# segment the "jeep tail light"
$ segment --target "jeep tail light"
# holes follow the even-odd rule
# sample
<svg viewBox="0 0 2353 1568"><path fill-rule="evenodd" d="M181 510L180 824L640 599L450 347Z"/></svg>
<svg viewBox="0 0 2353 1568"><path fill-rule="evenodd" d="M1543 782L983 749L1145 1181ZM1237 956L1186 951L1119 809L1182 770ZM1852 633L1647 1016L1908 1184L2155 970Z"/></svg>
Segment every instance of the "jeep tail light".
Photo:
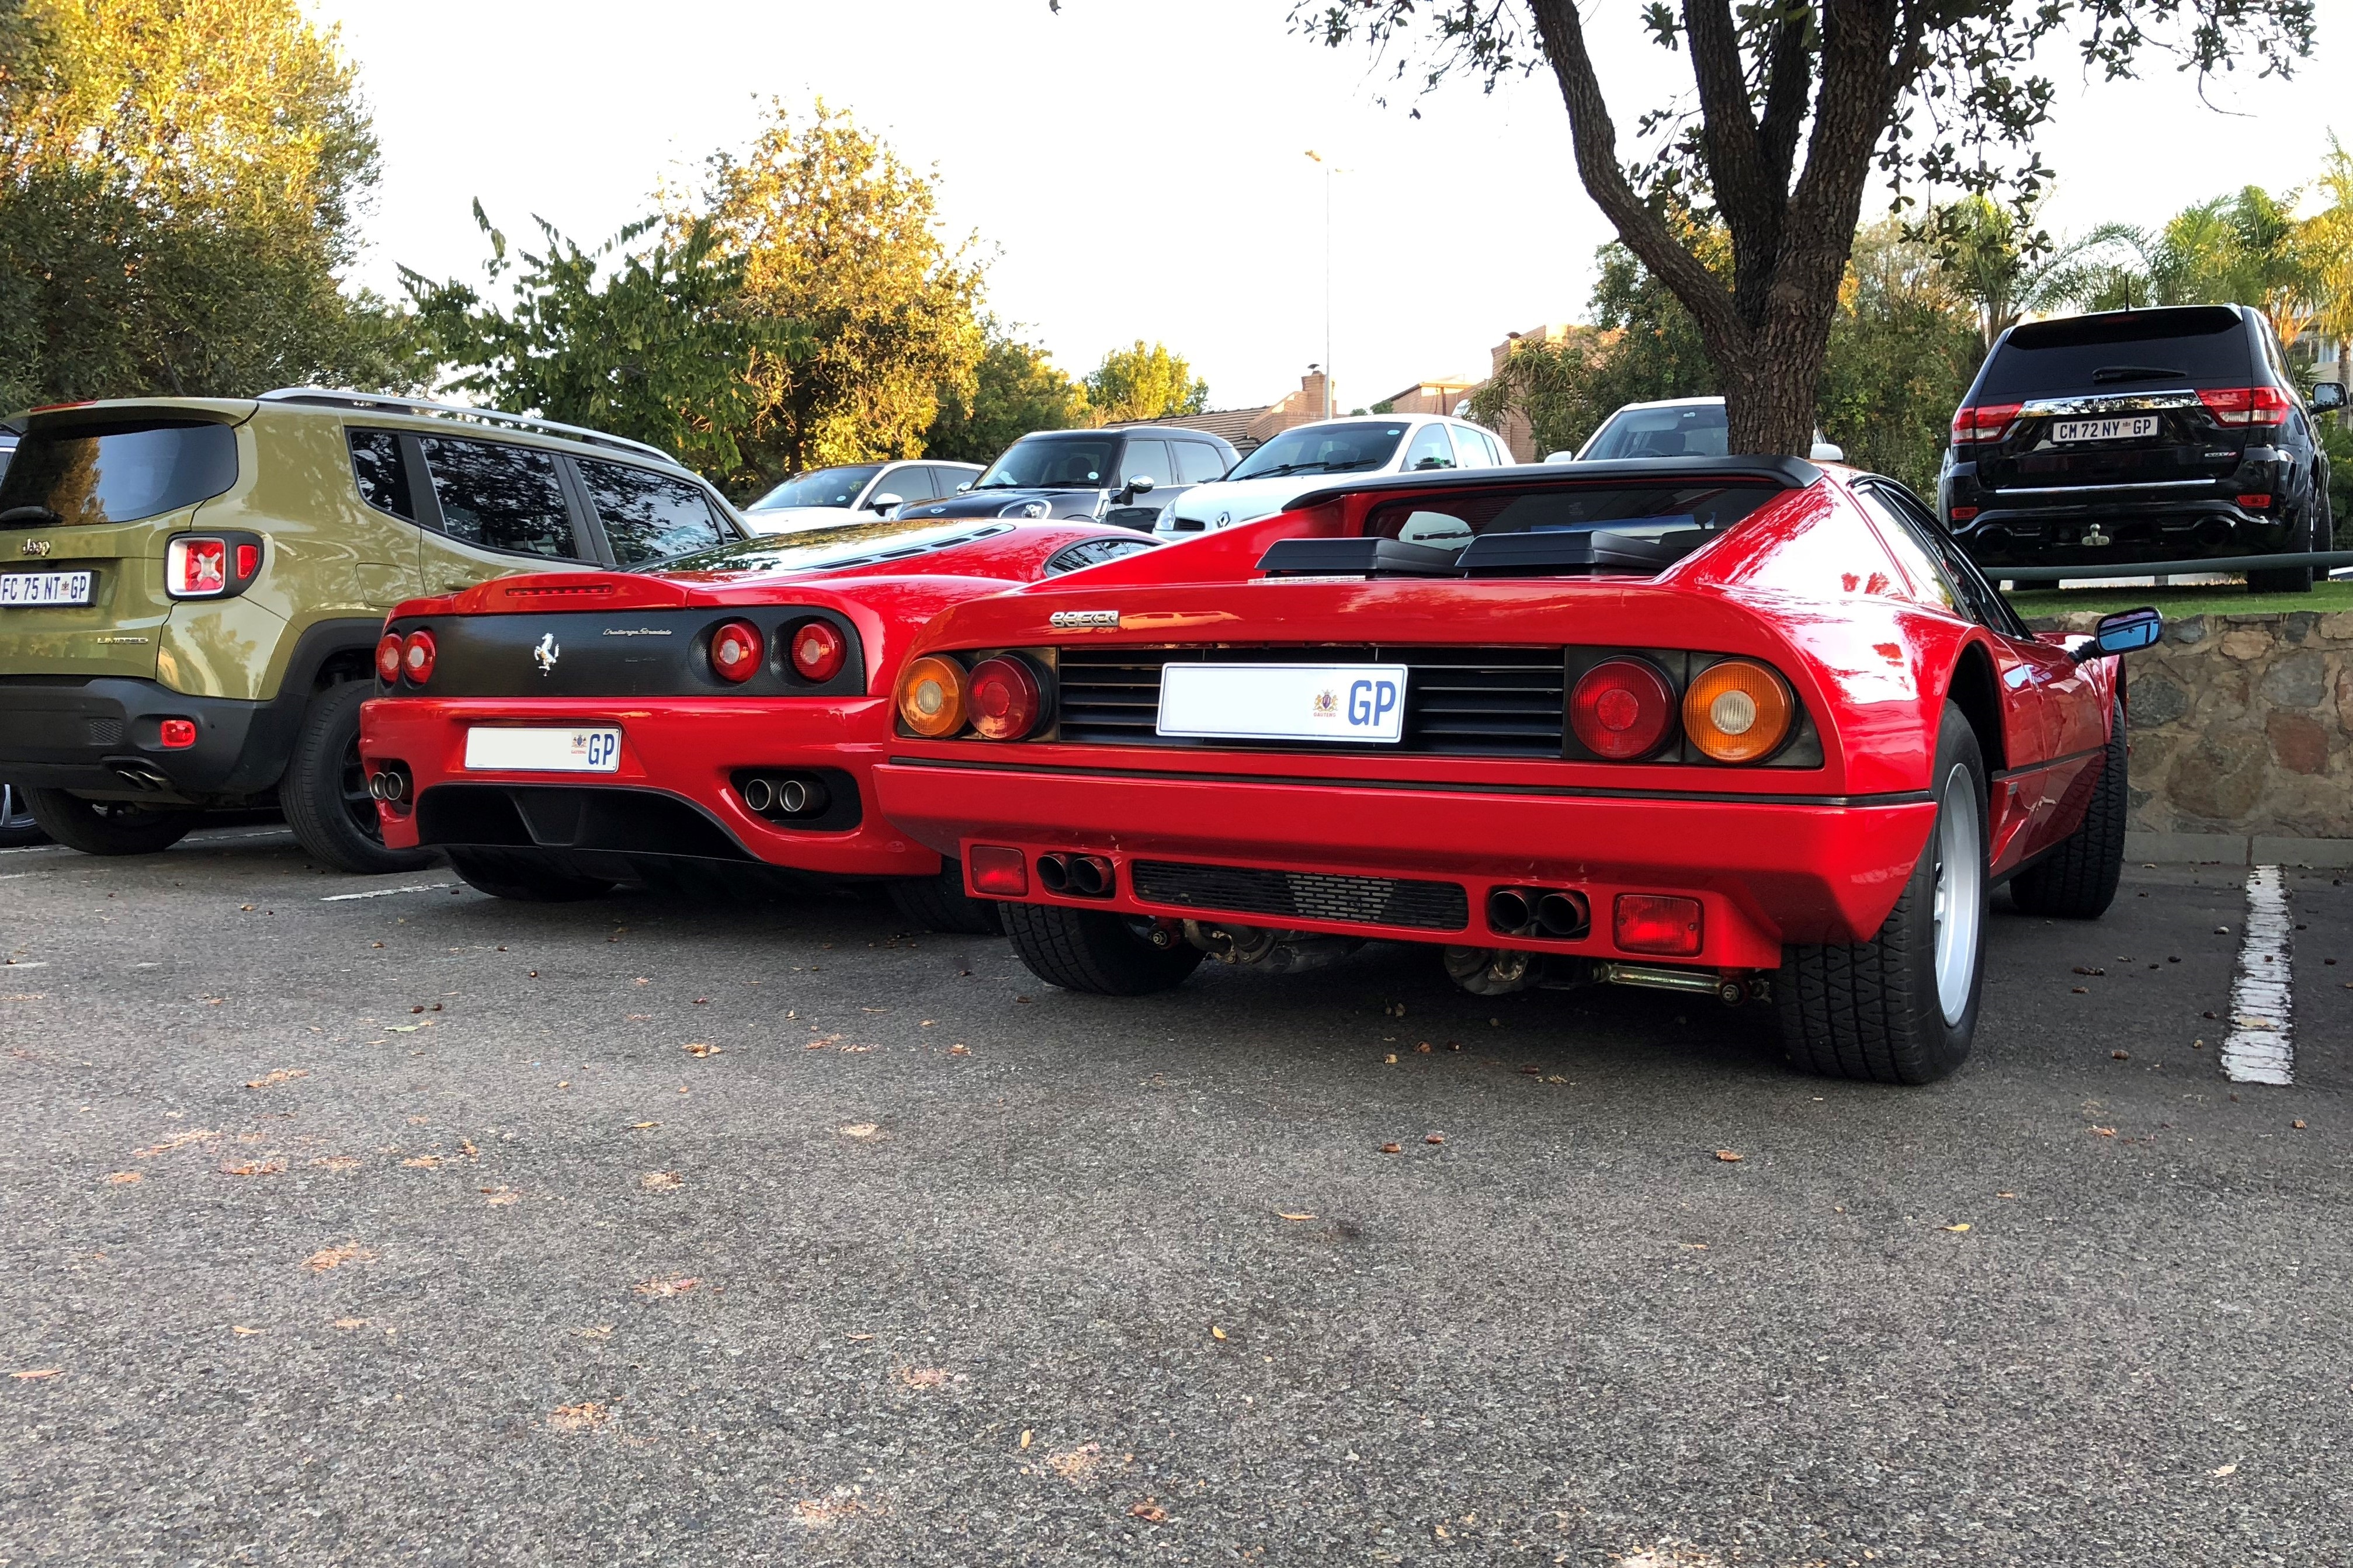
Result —
<svg viewBox="0 0 2353 1568"><path fill-rule="evenodd" d="M2017 402L1980 405L1965 405L1957 410L1951 423L1951 438L1956 444L1976 441L1991 442L2002 439L2021 412L2021 405Z"/></svg>
<svg viewBox="0 0 2353 1568"><path fill-rule="evenodd" d="M1704 934L1702 904L1697 900L1683 897L1622 893L1615 899L1614 940L1620 951L1672 956L1696 956L1701 951Z"/></svg>
<svg viewBox="0 0 2353 1568"><path fill-rule="evenodd" d="M1665 735L1674 710L1674 699L1664 676L1647 660L1621 657L1607 660L1582 676L1573 689L1569 705L1570 726L1578 742L1596 755L1614 761L1640 758L1656 750Z"/></svg>
<svg viewBox="0 0 2353 1568"><path fill-rule="evenodd" d="M847 641L832 624L822 620L809 620L795 629L790 639L790 658L795 671L812 683L826 683L840 673L847 658Z"/></svg>
<svg viewBox="0 0 2353 1568"><path fill-rule="evenodd" d="M160 723L159 743L163 749L182 750L193 747L199 737L195 721L182 718L165 718Z"/></svg>
<svg viewBox="0 0 2353 1568"><path fill-rule="evenodd" d="M752 678L761 667L765 647L762 633L751 623L738 620L724 623L711 636L710 661L714 673L730 683L741 683Z"/></svg>
<svg viewBox="0 0 2353 1568"><path fill-rule="evenodd" d="M1029 894L1029 881L1026 858L1020 848L997 846L974 846L967 854L967 869L974 891L1002 897L1019 898Z"/></svg>
<svg viewBox="0 0 2353 1568"><path fill-rule="evenodd" d="M433 670L438 651L436 642L429 632L419 630L411 633L403 640L401 653L401 668L411 682L421 686L428 681Z"/></svg>
<svg viewBox="0 0 2353 1568"><path fill-rule="evenodd" d="M227 594L229 584L229 544L225 539L185 536L171 540L167 547L167 591L175 598L213 597Z"/></svg>
<svg viewBox="0 0 2353 1568"><path fill-rule="evenodd" d="M2278 425L2284 422L2291 406L2286 394L2269 385L2238 388L2200 389L2199 396L2216 422L2226 426L2238 427Z"/></svg>
<svg viewBox="0 0 2353 1568"><path fill-rule="evenodd" d="M1775 751L1789 732L1795 706L1786 686L1775 671L1753 660L1736 658L1720 661L1700 672L1690 683L1683 700L1682 714L1685 733L1698 749L1718 763L1737 763L1758 761Z"/></svg>
<svg viewBox="0 0 2353 1568"><path fill-rule="evenodd" d="M965 679L964 669L953 660L934 655L912 660L900 679L897 705L901 720L913 734L926 738L943 738L955 734L964 725L966 710Z"/></svg>
<svg viewBox="0 0 2353 1568"><path fill-rule="evenodd" d="M397 683L403 666L403 645L401 637L395 633L387 633L378 643L375 653L375 667L380 679L388 685Z"/></svg>
<svg viewBox="0 0 2353 1568"><path fill-rule="evenodd" d="M983 661L971 671L967 682L967 709L973 727L982 738L994 741L1017 740L1029 733L1037 725L1044 707L1040 682L1026 660L1017 655L1000 655Z"/></svg>

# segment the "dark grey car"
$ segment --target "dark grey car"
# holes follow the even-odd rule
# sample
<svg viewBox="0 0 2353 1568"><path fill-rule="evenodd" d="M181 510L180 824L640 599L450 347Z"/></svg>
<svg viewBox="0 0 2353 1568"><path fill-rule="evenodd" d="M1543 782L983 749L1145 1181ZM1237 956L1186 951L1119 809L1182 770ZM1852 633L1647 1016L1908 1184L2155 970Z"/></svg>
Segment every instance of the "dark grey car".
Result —
<svg viewBox="0 0 2353 1568"><path fill-rule="evenodd" d="M1191 485L1217 479L1238 460L1232 447L1208 433L1161 426L1033 433L1012 444L965 494L902 509L902 515L924 519L996 517L1030 520L1085 517L1151 531L1162 509Z"/></svg>

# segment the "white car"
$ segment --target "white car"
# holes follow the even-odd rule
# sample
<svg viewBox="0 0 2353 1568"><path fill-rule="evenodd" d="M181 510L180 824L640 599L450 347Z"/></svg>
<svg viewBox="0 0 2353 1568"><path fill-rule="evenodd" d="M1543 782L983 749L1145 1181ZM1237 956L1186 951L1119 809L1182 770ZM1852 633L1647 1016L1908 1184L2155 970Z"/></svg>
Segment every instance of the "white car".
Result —
<svg viewBox="0 0 2353 1568"><path fill-rule="evenodd" d="M1163 510L1153 531L1162 538L1180 538L1250 521L1282 511L1296 498L1345 477L1450 468L1483 468L1510 465L1512 458L1503 441L1490 431L1466 421L1440 416L1360 416L1318 422L1286 429L1243 458L1221 480L1195 485Z"/></svg>
<svg viewBox="0 0 2353 1568"><path fill-rule="evenodd" d="M1547 463L1641 459L1691 456L1719 457L1727 456L1728 426L1723 396L1707 396L1629 404L1618 409L1574 452L1554 452L1545 458ZM1816 429L1810 456L1816 462L1843 462L1844 451Z"/></svg>
<svg viewBox="0 0 2353 1568"><path fill-rule="evenodd" d="M982 468L972 464L922 459L830 467L795 475L755 500L741 513L746 527L756 534L772 534L891 516L898 507L957 494L980 478Z"/></svg>

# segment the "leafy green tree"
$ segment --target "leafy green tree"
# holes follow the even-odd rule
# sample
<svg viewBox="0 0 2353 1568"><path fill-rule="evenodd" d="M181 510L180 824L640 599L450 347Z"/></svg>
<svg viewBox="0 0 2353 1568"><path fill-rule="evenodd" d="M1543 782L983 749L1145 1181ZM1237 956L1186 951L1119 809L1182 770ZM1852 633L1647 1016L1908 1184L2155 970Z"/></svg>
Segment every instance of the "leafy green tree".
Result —
<svg viewBox="0 0 2353 1568"><path fill-rule="evenodd" d="M358 250L357 217L378 176L377 150L353 71L330 32L312 27L295 0L217 4L198 0L6 0L0 4L0 404L143 394L244 395L277 383L325 380L380 388L414 386L420 372L402 321L377 300L342 292L338 275Z"/></svg>
<svg viewBox="0 0 2353 1568"><path fill-rule="evenodd" d="M746 155L718 154L711 161L706 211L723 244L745 259L740 310L776 329L754 349L746 373L758 409L741 440L745 485L825 464L921 455L944 396L970 399L985 345L977 311L981 272L963 250L951 250L937 231L936 176L908 168L884 143L820 101L805 122L780 106Z"/></svg>
<svg viewBox="0 0 2353 1568"><path fill-rule="evenodd" d="M961 461L987 463L1022 436L1035 431L1075 427L1089 422L1086 391L1052 363L1047 351L1020 340L992 318L984 320L985 347L968 395L952 388L942 391L938 414L924 437L926 455Z"/></svg>
<svg viewBox="0 0 2353 1568"><path fill-rule="evenodd" d="M2132 75L2147 50L2168 50L2201 79L2246 62L2264 75L2288 75L2314 47L2314 0L1649 0L1642 16L1654 43L1688 59L1694 89L1641 116L1632 160L1621 155L1618 129L1576 0L1293 0L1293 22L1328 46L1366 45L1428 88L1458 72L1485 82L1548 68L1567 109L1578 179L1628 247L1693 318L1725 395L1736 450L1804 453L1864 193L1874 175L1967 193L2008 189L2031 199L2048 173L2031 149L2057 94L2038 61L2066 54L2109 79ZM1729 266L1713 267L1690 240L1720 226L1729 244Z"/></svg>
<svg viewBox="0 0 2353 1568"><path fill-rule="evenodd" d="M1157 342L1148 345L1139 338L1129 348L1111 350L1085 381L1086 395L1098 423L1110 423L1156 418L1200 412L1208 406L1207 382L1194 378L1187 362Z"/></svg>
<svg viewBox="0 0 2353 1568"><path fill-rule="evenodd" d="M1897 478L1923 493L1932 493L1952 412L1961 402L1985 353L1983 302L1971 297L1978 280L1948 267L1932 244L1909 232L1900 220L1883 220L1859 234L1833 326L1817 398L1819 427L1859 467Z"/></svg>
<svg viewBox="0 0 2353 1568"><path fill-rule="evenodd" d="M723 250L711 223L696 217L665 228L658 216L633 223L596 250L585 250L540 219L544 249L511 255L506 237L492 226L478 201L473 212L492 249L485 268L488 285L512 272L510 307L499 309L460 281L435 282L404 268L402 275L422 330L443 361L462 370L447 384L494 405L652 442L712 474L731 475L744 465L739 437L754 423L760 401L746 374L754 353L772 346L777 323L749 318L739 309L747 258Z"/></svg>

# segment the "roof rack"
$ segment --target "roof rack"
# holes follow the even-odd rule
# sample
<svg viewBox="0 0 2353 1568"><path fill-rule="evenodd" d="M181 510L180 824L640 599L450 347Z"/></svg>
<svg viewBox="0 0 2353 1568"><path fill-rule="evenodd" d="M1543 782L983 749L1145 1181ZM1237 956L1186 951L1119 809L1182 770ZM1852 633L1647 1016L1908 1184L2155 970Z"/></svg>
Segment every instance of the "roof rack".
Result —
<svg viewBox="0 0 2353 1568"><path fill-rule="evenodd" d="M492 409L314 386L278 388L259 395L259 401L316 405L462 420L554 437L649 457L672 468L685 468L681 459L653 445L568 424Z"/></svg>

